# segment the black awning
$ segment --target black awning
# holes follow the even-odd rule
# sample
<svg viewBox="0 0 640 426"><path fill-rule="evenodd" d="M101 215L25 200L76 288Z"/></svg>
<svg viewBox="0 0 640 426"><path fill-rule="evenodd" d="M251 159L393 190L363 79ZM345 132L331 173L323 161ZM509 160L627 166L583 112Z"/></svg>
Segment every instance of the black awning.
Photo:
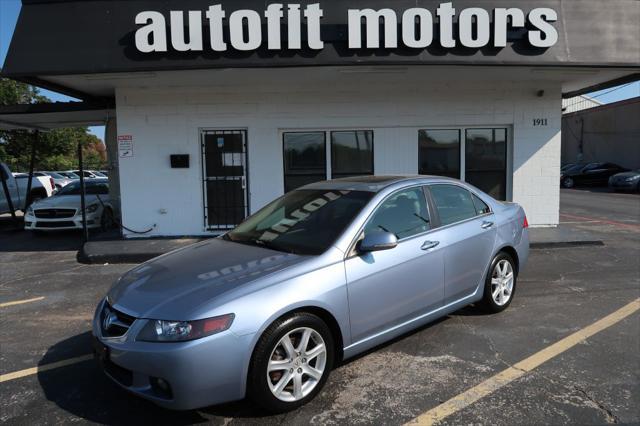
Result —
<svg viewBox="0 0 640 426"><path fill-rule="evenodd" d="M463 9L480 8L490 14L497 8L518 8L527 16L532 9L551 8L558 18L550 24L557 31L558 39L551 48L537 48L532 46L529 26L508 29L506 47L496 47L493 17L490 32L491 41L480 48L463 48L459 40L454 48L444 48L440 40L438 20L435 12L445 0L306 0L298 3L303 8L317 2L322 11L320 35L325 47L317 49L309 47L304 16L300 33L301 47L290 49L283 43L287 38L287 19L281 19L282 49L269 49L267 45L268 34L265 11L271 1L259 0L79 0L23 0L23 6L2 72L4 76L20 79L64 75L218 68L343 65L413 65L422 64L457 65L623 67L637 68L640 62L640 2L636 0L587 1L573 0L455 0L454 35L459 39L458 19ZM196 30L202 39L201 48L191 51L178 51L171 40L166 40L166 50L142 53L136 45L136 32L145 25L136 23L136 18L143 12L153 13L165 24L160 26L164 39L177 32L182 41L190 29L186 22L178 29L171 26L170 11L174 11L184 18L186 11L195 11L203 20ZM397 48L351 48L348 42L349 28L348 21L349 9L386 9L396 16L399 42ZM433 42L427 48L410 48L402 42L402 13L411 8L423 8L433 17ZM243 51L233 48L229 42L230 16L240 9L256 13L260 20L261 41L255 49ZM219 25L226 51L214 50L211 44L211 29L205 12L214 4L224 8L226 15Z"/></svg>
<svg viewBox="0 0 640 426"><path fill-rule="evenodd" d="M16 130L23 129L44 131L57 128L104 125L109 118L115 117L115 105L109 103L105 104L95 104L84 102L60 102L56 103L26 104L18 105L0 106L0 130Z"/></svg>

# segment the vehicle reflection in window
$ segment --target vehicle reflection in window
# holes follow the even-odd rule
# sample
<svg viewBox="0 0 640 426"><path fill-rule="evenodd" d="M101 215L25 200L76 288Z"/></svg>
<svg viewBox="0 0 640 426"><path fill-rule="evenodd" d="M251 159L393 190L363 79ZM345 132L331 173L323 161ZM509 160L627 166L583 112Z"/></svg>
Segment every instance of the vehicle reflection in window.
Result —
<svg viewBox="0 0 640 426"><path fill-rule="evenodd" d="M358 191L297 190L287 194L265 207L225 236L227 240L239 243L254 245L290 253L308 255L318 255L327 250L372 197L373 193Z"/></svg>

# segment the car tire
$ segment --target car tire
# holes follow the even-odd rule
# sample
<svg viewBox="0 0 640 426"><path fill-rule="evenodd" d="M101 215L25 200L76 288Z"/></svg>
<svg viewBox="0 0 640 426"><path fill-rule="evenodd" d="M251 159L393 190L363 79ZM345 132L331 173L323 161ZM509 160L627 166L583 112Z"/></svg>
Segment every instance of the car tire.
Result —
<svg viewBox="0 0 640 426"><path fill-rule="evenodd" d="M516 265L512 257L505 252L501 252L496 255L491 264L486 278L483 297L481 305L484 310L490 313L498 313L504 311L511 303L515 295L517 279L517 270Z"/></svg>
<svg viewBox="0 0 640 426"><path fill-rule="evenodd" d="M574 187L575 185L574 179L570 177L566 177L562 179L562 187L565 188L569 189Z"/></svg>
<svg viewBox="0 0 640 426"><path fill-rule="evenodd" d="M293 410L311 401L323 388L333 366L335 353L334 339L328 326L318 317L312 314L301 312L279 319L269 326L260 338L254 350L249 370L248 385L248 396L257 404L271 413L281 413ZM307 340L306 348L302 347L305 336ZM291 346L286 344L287 339Z"/></svg>

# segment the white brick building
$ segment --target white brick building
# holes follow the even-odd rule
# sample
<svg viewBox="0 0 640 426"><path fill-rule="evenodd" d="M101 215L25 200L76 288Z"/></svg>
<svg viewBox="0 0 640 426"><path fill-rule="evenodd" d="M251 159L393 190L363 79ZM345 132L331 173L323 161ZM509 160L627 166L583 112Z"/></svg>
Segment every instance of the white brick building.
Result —
<svg viewBox="0 0 640 426"><path fill-rule="evenodd" d="M232 226L284 192L309 182L357 174L442 174L466 180L498 198L523 204L532 227L558 225L562 100L638 78L640 58L640 3L632 0L615 0L612 7L596 1L550 0L519 2L461 0L453 3L430 0L380 0L283 4L251 0L241 3L221 0L213 22L213 6L204 0L103 2L91 0L42 1L25 3L3 71L6 76L32 82L84 99L88 111L84 123L93 123L100 112L107 123L107 146L111 157L113 197L120 200L125 237L135 237L140 230L156 236L216 234Z"/></svg>

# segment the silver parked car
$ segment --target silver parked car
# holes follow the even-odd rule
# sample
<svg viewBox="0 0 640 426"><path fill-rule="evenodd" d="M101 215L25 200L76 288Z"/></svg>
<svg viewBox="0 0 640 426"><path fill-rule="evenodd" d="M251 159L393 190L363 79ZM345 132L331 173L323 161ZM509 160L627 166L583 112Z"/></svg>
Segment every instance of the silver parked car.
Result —
<svg viewBox="0 0 640 426"><path fill-rule="evenodd" d="M107 375L125 388L166 408L191 409L249 397L272 412L288 411L309 402L322 388L334 364L475 302L490 312L499 312L508 307L514 297L518 272L529 258L528 223L523 209L516 204L499 202L470 185L452 179L424 176L420 177L356 177L312 184L291 192L269 204L226 235L190 246L141 264L120 278L97 308L93 323L94 349Z"/></svg>

